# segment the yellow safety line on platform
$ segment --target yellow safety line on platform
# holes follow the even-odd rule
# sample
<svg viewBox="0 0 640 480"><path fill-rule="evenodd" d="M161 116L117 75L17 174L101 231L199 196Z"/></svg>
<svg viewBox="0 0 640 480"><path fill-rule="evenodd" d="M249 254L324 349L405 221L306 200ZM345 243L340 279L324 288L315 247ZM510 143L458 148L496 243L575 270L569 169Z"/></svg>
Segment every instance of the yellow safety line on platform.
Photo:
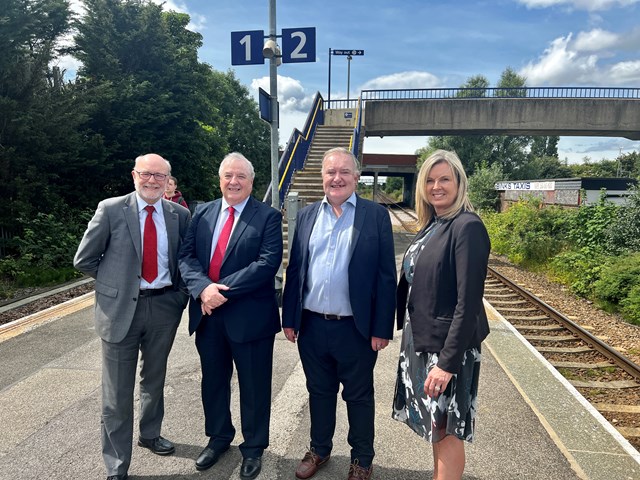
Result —
<svg viewBox="0 0 640 480"><path fill-rule="evenodd" d="M43 324L64 316L71 314L93 305L94 299L94 293L90 292L68 301L33 314L0 326L0 342L10 339Z"/></svg>

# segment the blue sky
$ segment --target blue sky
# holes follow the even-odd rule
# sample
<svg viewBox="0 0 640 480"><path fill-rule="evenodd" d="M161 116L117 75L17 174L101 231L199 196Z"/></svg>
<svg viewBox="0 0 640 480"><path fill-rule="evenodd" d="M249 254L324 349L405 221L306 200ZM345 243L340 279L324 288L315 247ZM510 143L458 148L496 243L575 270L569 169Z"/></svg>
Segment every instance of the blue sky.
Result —
<svg viewBox="0 0 640 480"><path fill-rule="evenodd" d="M312 99L318 91L327 99L329 49L364 49L365 55L352 59L350 71L350 97L355 99L362 88L409 88L458 87L471 76L482 74L494 85L508 66L527 78L528 86L617 86L640 87L640 0L506 0L484 1L459 0L450 2L425 0L386 1L382 0L276 0L277 33L284 28L316 27L316 63L283 64L278 69L278 95L280 103L280 144L286 143L294 127L302 129ZM269 0L170 0L165 4L165 9L190 13L191 28L202 34L204 43L199 58L221 72L233 68L237 77L256 97L259 85L269 91L269 65L231 66L231 31L269 30ZM559 157L575 164L588 157L595 161L640 149L640 143L620 138L561 137ZM426 137L386 137L382 139L366 138L364 153L412 153L427 143ZM347 59L341 55L331 58L331 99L347 98Z"/></svg>

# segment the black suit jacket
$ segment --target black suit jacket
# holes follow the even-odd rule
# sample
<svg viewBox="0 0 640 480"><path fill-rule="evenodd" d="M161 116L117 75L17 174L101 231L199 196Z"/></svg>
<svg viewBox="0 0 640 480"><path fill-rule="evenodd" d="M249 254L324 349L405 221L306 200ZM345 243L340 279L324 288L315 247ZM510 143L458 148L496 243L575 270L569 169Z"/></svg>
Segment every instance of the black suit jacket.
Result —
<svg viewBox="0 0 640 480"><path fill-rule="evenodd" d="M439 353L438 366L447 372L457 373L460 369L464 351L473 347L479 347L490 331L482 299L490 249L490 242L485 226L475 213L463 212L454 218L445 222L431 237L419 256L415 266L411 292L407 303L408 283L402 272L397 291L397 329L403 328L405 312L409 312L416 351Z"/></svg>
<svg viewBox="0 0 640 480"><path fill-rule="evenodd" d="M212 315L223 319L229 336L234 342L243 343L276 334L281 328L274 279L282 260L282 218L280 212L250 196L230 237L221 268L219 282L231 288L221 293L229 300L214 310ZM222 203L219 199L200 206L196 211L180 252L179 266L182 276L191 296L189 308L189 333L195 332L202 318L199 295L212 282L208 276L213 234Z"/></svg>
<svg viewBox="0 0 640 480"><path fill-rule="evenodd" d="M357 197L354 221L354 237L352 243L352 253L348 271L349 279L349 296L356 326L361 335L367 339L374 337L391 339L393 335L393 319L395 304L396 269L393 236L389 214L385 208L373 202ZM302 304L309 259L309 241L321 202L317 202L304 208L298 213L294 238L290 245L290 255L283 298L283 327L292 328L299 332L302 319Z"/></svg>

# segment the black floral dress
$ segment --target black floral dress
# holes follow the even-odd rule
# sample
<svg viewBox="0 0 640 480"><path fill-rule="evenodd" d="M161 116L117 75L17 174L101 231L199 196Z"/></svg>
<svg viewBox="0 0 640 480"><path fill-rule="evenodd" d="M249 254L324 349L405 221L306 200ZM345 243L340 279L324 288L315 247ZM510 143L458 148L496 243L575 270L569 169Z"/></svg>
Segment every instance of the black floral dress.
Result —
<svg viewBox="0 0 640 480"><path fill-rule="evenodd" d="M420 436L433 444L450 434L469 442L473 440L477 403L477 394L481 355L479 350L475 348L465 351L462 366L459 373L453 375L444 392L434 398L424 393L424 383L430 370L437 365L438 352L415 352L410 316L407 309L404 322L392 416L396 420L404 422ZM436 218L426 229L418 234L407 250L403 262L404 273L411 289L414 268L419 254L428 255L428 240L444 221Z"/></svg>

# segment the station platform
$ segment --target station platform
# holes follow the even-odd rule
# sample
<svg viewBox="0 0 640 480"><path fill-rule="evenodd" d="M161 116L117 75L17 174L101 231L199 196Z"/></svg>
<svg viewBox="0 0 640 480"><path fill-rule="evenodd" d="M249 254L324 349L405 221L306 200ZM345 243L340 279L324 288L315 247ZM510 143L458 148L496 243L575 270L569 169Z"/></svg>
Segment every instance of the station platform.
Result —
<svg viewBox="0 0 640 480"><path fill-rule="evenodd" d="M488 305L492 333L484 343L475 442L466 446L465 480L549 479L640 480L640 456L541 356L531 349L521 336ZM100 341L93 328L92 293L11 327L0 329L0 480L61 479L106 479L100 450ZM129 475L132 480L238 479L241 459L237 446L241 441L237 388L234 379L232 405L237 434L233 446L212 469L197 473L193 462L207 442L200 398L200 365L193 338L188 336L186 313L170 357L166 388L166 414L162 435L176 443L176 454L163 458L135 445ZM276 338L275 347L270 447L266 450L259 480L294 479L293 473L308 444L309 417L305 379L297 350L281 333ZM377 480L415 480L432 478L432 447L404 425L391 419L391 415L401 332L379 356L376 368L376 451L373 478ZM338 401L338 422L331 459L314 478L320 480L346 479L349 465L349 448L346 441L347 419L343 401ZM396 232L398 262L410 237Z"/></svg>

